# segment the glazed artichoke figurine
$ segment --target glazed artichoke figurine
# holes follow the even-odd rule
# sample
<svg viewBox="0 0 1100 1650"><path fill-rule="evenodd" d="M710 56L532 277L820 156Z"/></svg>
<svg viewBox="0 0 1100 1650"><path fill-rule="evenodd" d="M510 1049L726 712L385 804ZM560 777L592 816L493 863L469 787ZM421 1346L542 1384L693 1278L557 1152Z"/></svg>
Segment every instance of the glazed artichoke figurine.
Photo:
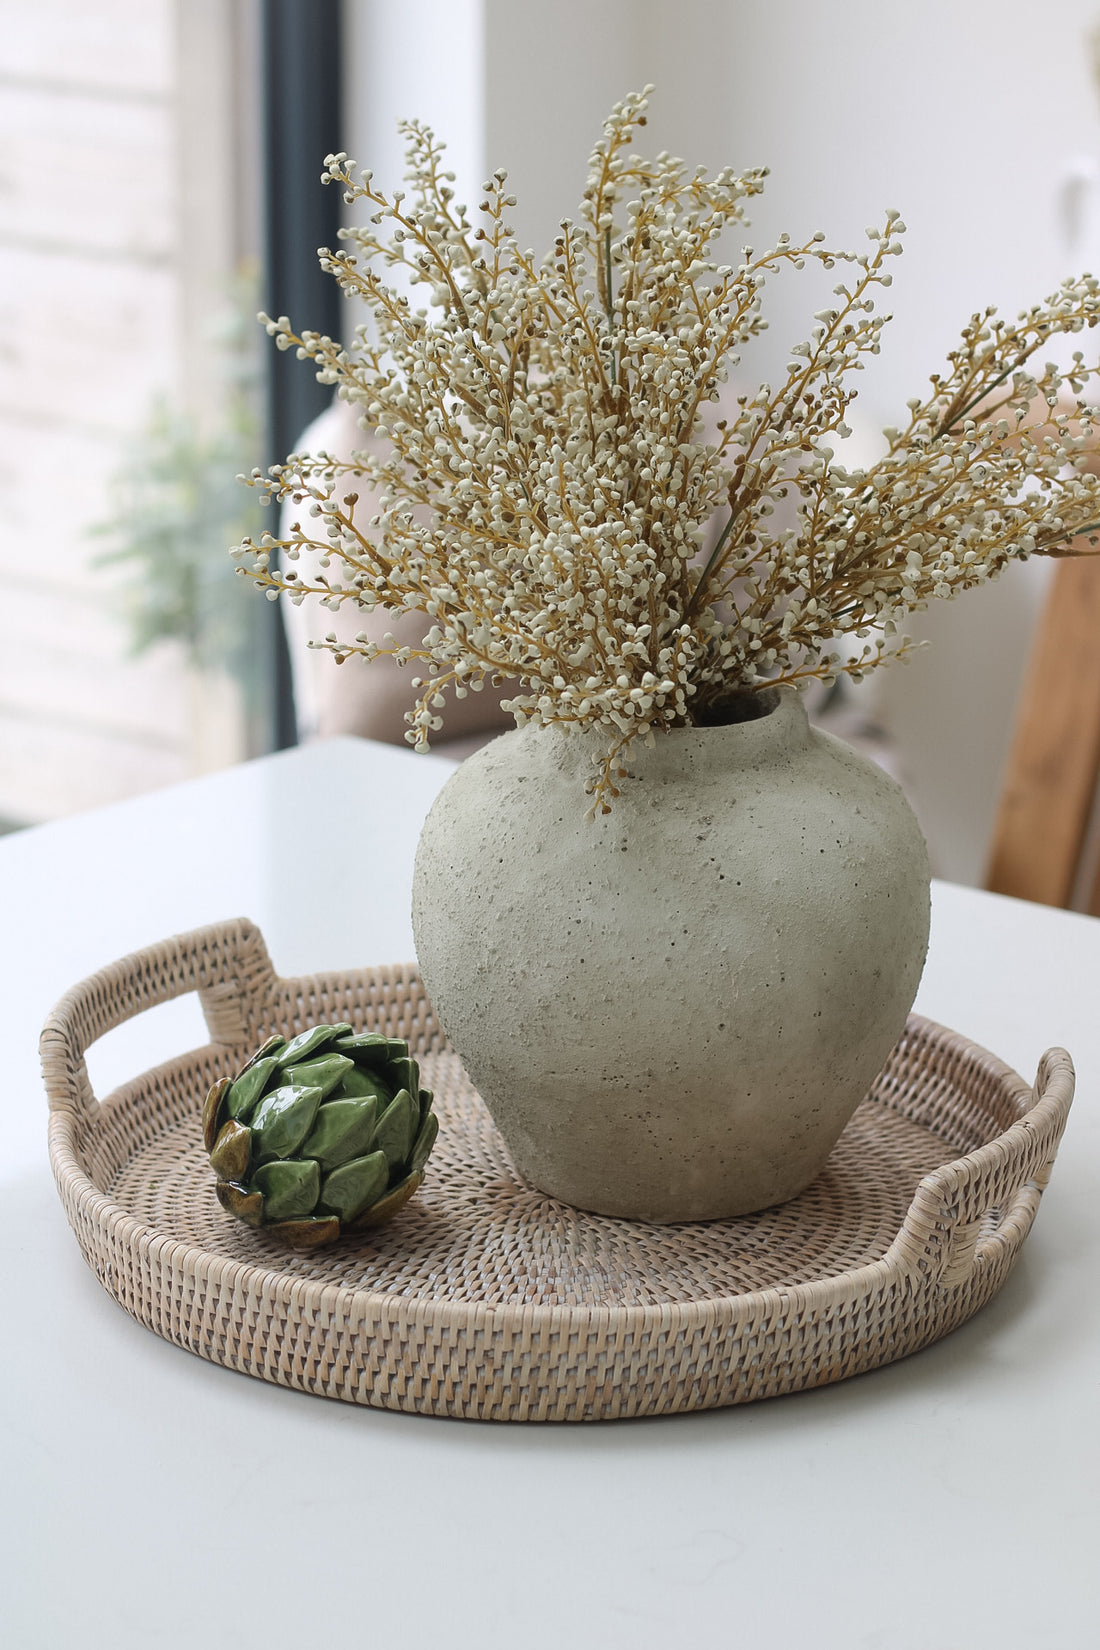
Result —
<svg viewBox="0 0 1100 1650"><path fill-rule="evenodd" d="M253 1228L262 1227L294 1249L309 1250L334 1240L344 1231L380 1225L390 1219L419 1187L438 1129L430 1091L419 1086L419 1069L405 1041L369 1033L357 1035L349 1024L317 1025L290 1040L275 1035L260 1047L235 1078L223 1078L210 1089L203 1112L204 1143L218 1178L217 1195L224 1209Z"/></svg>

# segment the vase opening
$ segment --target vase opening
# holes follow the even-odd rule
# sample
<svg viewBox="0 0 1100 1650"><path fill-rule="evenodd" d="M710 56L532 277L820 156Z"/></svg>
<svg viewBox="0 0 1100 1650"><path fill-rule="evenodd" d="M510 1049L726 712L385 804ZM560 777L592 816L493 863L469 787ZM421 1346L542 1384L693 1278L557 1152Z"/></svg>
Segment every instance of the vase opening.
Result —
<svg viewBox="0 0 1100 1650"><path fill-rule="evenodd" d="M693 725L704 727L730 726L763 718L773 713L780 703L780 692L773 687L757 690L744 689L732 692L702 707L693 717Z"/></svg>

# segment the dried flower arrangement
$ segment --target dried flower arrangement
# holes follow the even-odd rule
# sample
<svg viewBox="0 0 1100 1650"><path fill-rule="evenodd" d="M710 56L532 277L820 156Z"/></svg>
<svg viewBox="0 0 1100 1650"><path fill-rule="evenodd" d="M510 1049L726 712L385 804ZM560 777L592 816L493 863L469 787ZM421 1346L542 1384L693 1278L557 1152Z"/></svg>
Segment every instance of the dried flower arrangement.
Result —
<svg viewBox="0 0 1100 1650"><path fill-rule="evenodd" d="M408 740L425 750L446 699L507 678L518 687L507 707L516 717L606 733L591 784L594 810L618 794L623 749L636 735L722 718L722 702L749 689L845 672L857 677L905 649L901 628L910 612L993 578L1009 560L1067 552L1072 539L1100 526L1100 480L1082 468L1097 415L1078 398L1099 366L1028 365L1053 335L1078 332L1100 320L1100 282L1084 275L1009 324L990 309L972 315L947 363L870 468L846 469L833 455L865 356L877 354L886 317L874 308L905 226L891 210L863 253L827 249L822 233L718 265L714 243L762 189L765 172L691 171L667 153L647 162L629 151L635 128L644 125L648 88L616 105L593 152L578 224L567 220L542 264L516 245L502 169L485 184L478 229L455 199L441 144L423 124L405 124L412 201L387 197L342 154L329 156L323 177L372 210L368 225L341 231L349 250L321 252L322 265L371 312L351 347L261 316L277 344L308 360L388 443L387 455L297 455L250 480L271 500L305 502L318 527L239 546L239 568L275 596L423 611L427 631L421 648L355 644L369 658L384 650L421 668ZM811 263L851 269L789 360L783 382L737 396L729 418L705 422L744 346L763 329L761 294L770 273ZM376 273L375 259L426 289L428 307L416 308ZM369 523L355 521L349 472L374 491ZM303 548L320 553L319 574L304 580L293 567ZM852 633L864 646L846 654L830 644ZM341 660L350 649L331 635L326 643Z"/></svg>

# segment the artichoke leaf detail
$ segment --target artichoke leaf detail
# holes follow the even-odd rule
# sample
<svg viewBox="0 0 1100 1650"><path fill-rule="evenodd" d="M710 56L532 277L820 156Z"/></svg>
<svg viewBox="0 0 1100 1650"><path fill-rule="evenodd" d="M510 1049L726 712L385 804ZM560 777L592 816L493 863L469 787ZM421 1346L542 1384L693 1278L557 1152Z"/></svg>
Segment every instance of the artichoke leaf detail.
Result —
<svg viewBox="0 0 1100 1650"><path fill-rule="evenodd" d="M322 1099L327 1098L339 1085L342 1079L354 1069L354 1062L346 1057L335 1053L326 1053L319 1057L285 1068L284 1077L285 1082L321 1088Z"/></svg>
<svg viewBox="0 0 1100 1650"><path fill-rule="evenodd" d="M276 1068L276 1061L272 1056L254 1062L229 1085L226 1094L226 1110L230 1118L247 1121L262 1093L269 1077Z"/></svg>
<svg viewBox="0 0 1100 1650"><path fill-rule="evenodd" d="M335 1043L341 1035L352 1030L351 1026L341 1024L337 1025L318 1025L308 1029L290 1040L276 1056L280 1065L284 1068L301 1063Z"/></svg>
<svg viewBox="0 0 1100 1650"><path fill-rule="evenodd" d="M250 1159L251 1135L250 1131L231 1118L224 1123L209 1154L211 1164L220 1178L232 1182L241 1182L246 1177Z"/></svg>
<svg viewBox="0 0 1100 1650"><path fill-rule="evenodd" d="M222 1077L210 1088L202 1114L203 1141L217 1178L216 1193L226 1213L288 1247L304 1253L338 1239L344 1231L370 1229L393 1218L423 1182L424 1167L439 1130L430 1090L420 1087L419 1068L405 1041L341 1024L313 1026L290 1039L270 1037L232 1078Z"/></svg>
<svg viewBox="0 0 1100 1650"><path fill-rule="evenodd" d="M407 1088L402 1088L378 1121L375 1132L375 1142L378 1148L384 1152L391 1169L396 1169L407 1162L412 1150L419 1127L419 1108Z"/></svg>

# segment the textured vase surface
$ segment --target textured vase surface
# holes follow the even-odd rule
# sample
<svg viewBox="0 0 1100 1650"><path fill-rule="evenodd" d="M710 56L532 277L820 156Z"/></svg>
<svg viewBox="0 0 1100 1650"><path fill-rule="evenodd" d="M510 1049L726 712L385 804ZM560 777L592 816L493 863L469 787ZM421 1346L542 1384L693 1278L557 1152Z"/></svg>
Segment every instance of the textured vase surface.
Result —
<svg viewBox="0 0 1100 1650"><path fill-rule="evenodd" d="M444 786L423 828L414 878L413 919L420 968L437 1016L494 1118L521 1174L538 1188L577 1207L612 1216L666 1222L731 1217L786 1200L811 1183L904 1027L924 962L929 926L929 873L925 843L905 798L893 780L843 743L810 727L798 694L780 689L769 715L728 726L676 730L628 747L626 779L609 815L590 822L584 786L602 742L587 733L534 726L501 735L462 764Z"/></svg>

